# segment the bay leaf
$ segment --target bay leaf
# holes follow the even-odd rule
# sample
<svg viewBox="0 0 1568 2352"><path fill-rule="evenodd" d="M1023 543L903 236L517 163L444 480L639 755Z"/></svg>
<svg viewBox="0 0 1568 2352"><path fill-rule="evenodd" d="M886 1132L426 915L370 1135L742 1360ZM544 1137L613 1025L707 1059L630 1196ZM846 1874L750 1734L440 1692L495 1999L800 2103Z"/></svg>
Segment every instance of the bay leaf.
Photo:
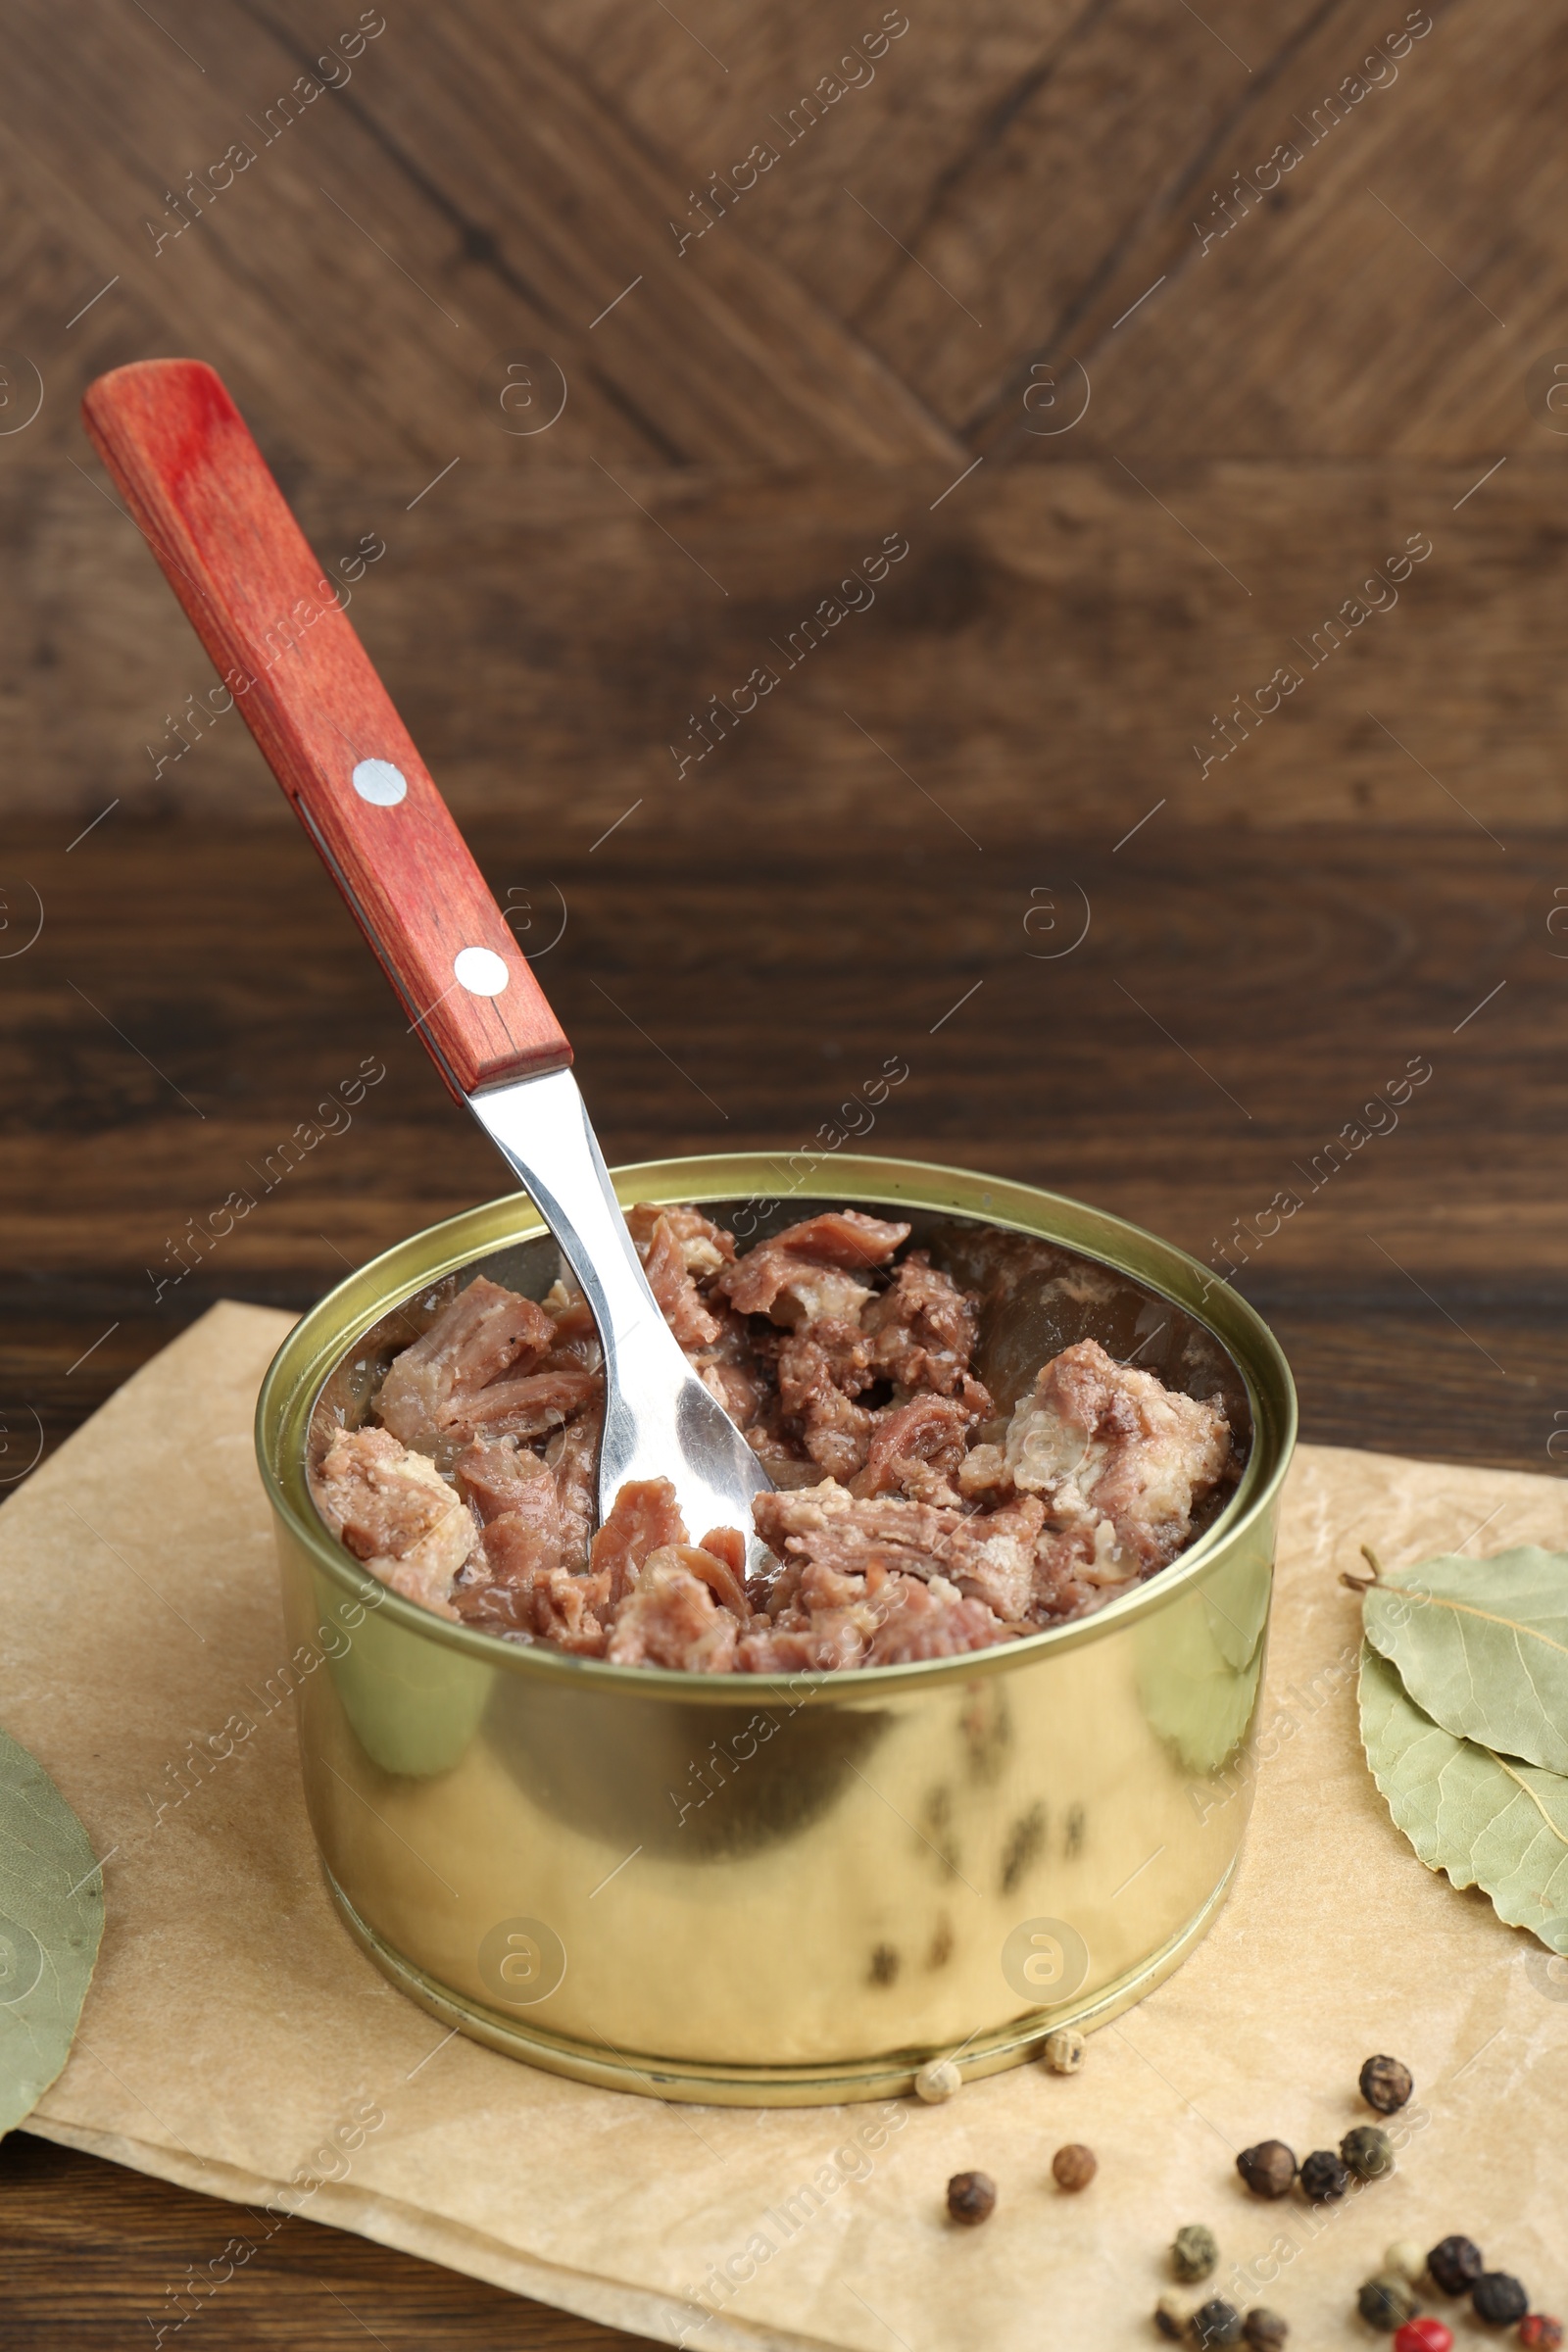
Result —
<svg viewBox="0 0 1568 2352"><path fill-rule="evenodd" d="M1523 1545L1483 1560L1445 1554L1389 1574L1364 1596L1364 1626L1368 1639L1395 1666L1410 1696L1446 1731L1555 1773L1568 1773L1568 1555Z"/></svg>
<svg viewBox="0 0 1568 2352"><path fill-rule="evenodd" d="M82 1826L45 1771L28 1752L0 1730L0 2136L24 2119L65 2066L98 1953L103 1918L102 1874Z"/></svg>
<svg viewBox="0 0 1568 2352"><path fill-rule="evenodd" d="M1448 1732L1414 1702L1388 1660L1368 1643L1363 1647L1360 1676L1360 1731L1371 1770L1396 1823L1428 1868L1445 1873L1456 1887L1481 1886L1504 1923L1529 1929L1554 1951L1568 1954L1568 1778L1508 1758Z"/></svg>

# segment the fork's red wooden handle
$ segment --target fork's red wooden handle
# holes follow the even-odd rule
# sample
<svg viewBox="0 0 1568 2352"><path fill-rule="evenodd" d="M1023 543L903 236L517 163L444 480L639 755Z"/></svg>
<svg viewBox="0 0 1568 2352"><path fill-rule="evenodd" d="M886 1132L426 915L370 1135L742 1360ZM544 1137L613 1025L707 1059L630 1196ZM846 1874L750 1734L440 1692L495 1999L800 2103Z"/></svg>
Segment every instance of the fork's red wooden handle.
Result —
<svg viewBox="0 0 1568 2352"><path fill-rule="evenodd" d="M344 611L349 591L324 575L221 380L205 363L168 359L126 366L96 380L82 402L88 432L216 666L450 1084L463 1092L565 1066L572 1051Z"/></svg>

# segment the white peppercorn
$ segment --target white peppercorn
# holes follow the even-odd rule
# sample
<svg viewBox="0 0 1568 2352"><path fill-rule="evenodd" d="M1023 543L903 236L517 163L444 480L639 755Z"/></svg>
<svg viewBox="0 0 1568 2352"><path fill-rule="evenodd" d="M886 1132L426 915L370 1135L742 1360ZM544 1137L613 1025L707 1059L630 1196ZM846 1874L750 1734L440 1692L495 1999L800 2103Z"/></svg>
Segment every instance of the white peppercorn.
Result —
<svg viewBox="0 0 1568 2352"><path fill-rule="evenodd" d="M962 2073L952 2060L935 2060L920 2069L915 2078L914 2088L919 2098L926 2103L941 2103L953 2097L962 2086Z"/></svg>
<svg viewBox="0 0 1568 2352"><path fill-rule="evenodd" d="M1083 2065L1086 2046L1085 2035L1071 2029L1059 2029L1047 2036L1043 2050L1044 2063L1051 2072L1064 2075L1076 2073Z"/></svg>

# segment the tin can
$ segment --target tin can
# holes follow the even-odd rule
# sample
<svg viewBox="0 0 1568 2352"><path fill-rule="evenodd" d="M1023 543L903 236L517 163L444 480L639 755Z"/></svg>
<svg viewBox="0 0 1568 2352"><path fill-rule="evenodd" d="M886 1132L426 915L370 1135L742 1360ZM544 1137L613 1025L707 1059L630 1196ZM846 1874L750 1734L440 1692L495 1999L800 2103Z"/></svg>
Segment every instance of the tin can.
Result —
<svg viewBox="0 0 1568 2352"><path fill-rule="evenodd" d="M804 2105L896 2096L937 2056L977 2077L1026 2060L1056 2026L1105 2022L1162 1981L1200 1937L1226 1895L1250 1807L1252 1729L1264 1656L1280 1492L1296 1435L1295 1396L1285 1357L1257 1314L1207 1268L1125 1222L1056 1195L971 1172L866 1156L835 1156L826 1188L779 1200L779 1161L760 1152L650 1163L614 1172L620 1201L696 1201L747 1241L829 1206L902 1218L962 1279L983 1234L1001 1233L1027 1274L987 1317L978 1368L1004 1407L1060 1347L1089 1336L1197 1394L1221 1390L1247 1460L1226 1505L1173 1565L1095 1615L988 1650L904 1666L772 1678L626 1668L505 1641L428 1612L378 1585L330 1536L312 1503L307 1469L338 1423L357 1419L386 1363L475 1271L541 1297L560 1267L556 1248L524 1195L493 1201L416 1236L350 1276L295 1327L270 1367L258 1406L258 1453L275 1523L309 1811L332 1897L346 1926L389 1978L440 2020L533 2065L620 2090L706 2103Z"/></svg>

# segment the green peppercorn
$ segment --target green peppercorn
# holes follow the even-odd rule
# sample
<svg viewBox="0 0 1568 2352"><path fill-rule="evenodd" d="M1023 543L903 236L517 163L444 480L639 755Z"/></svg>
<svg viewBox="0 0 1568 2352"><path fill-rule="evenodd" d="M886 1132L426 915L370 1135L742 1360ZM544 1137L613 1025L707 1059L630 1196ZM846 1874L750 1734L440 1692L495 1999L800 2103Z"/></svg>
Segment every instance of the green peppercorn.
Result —
<svg viewBox="0 0 1568 2352"><path fill-rule="evenodd" d="M1395 2169L1394 2149L1388 2134L1379 2127L1363 2125L1353 2127L1340 2142L1340 2156L1349 2171L1363 2181L1383 2177Z"/></svg>
<svg viewBox="0 0 1568 2352"><path fill-rule="evenodd" d="M1195 2283L1208 2277L1217 2266L1218 2248L1213 2232L1205 2226L1194 2224L1181 2227L1170 2248L1171 2266L1176 2278L1186 2282Z"/></svg>
<svg viewBox="0 0 1568 2352"><path fill-rule="evenodd" d="M1397 2329L1418 2311L1418 2300L1407 2280L1398 2275L1384 2273L1367 2279L1358 2291L1357 2306L1360 2316L1375 2328L1391 2332Z"/></svg>
<svg viewBox="0 0 1568 2352"><path fill-rule="evenodd" d="M1457 2234L1446 2237L1432 2249L1427 2258L1427 2271L1440 2289L1452 2296L1463 2295L1485 2269L1484 2256L1472 2240Z"/></svg>
<svg viewBox="0 0 1568 2352"><path fill-rule="evenodd" d="M1250 2352L1281 2352L1288 2339L1289 2331L1287 2323L1281 2316L1263 2307L1256 2307L1247 2314L1244 2324L1244 2336Z"/></svg>
<svg viewBox="0 0 1568 2352"><path fill-rule="evenodd" d="M1521 2281L1509 2274L1494 2272L1484 2274L1476 2278L1471 2287L1472 2306L1478 2318L1490 2325L1498 2326L1512 2325L1525 2319L1529 2310L1529 2297Z"/></svg>
<svg viewBox="0 0 1568 2352"><path fill-rule="evenodd" d="M1280 2140L1267 2140L1244 2151L1237 2157L1237 2167L1248 2186L1254 2194L1271 2199L1282 2197L1288 2192L1297 2173L1297 2161L1293 2151Z"/></svg>
<svg viewBox="0 0 1568 2352"><path fill-rule="evenodd" d="M1392 2114L1404 2106L1412 2095L1413 2081L1408 2068L1396 2059L1384 2055L1367 2058L1360 2071L1359 2083L1361 2094L1369 2105L1382 2114Z"/></svg>
<svg viewBox="0 0 1568 2352"><path fill-rule="evenodd" d="M1343 2197L1348 2187L1350 2176L1347 2166L1333 2150L1317 2150L1309 2154L1300 2166L1300 2180L1302 2190L1313 2203Z"/></svg>
<svg viewBox="0 0 1568 2352"><path fill-rule="evenodd" d="M1200 2352L1223 2352L1242 2341L1243 2319L1233 2305L1221 2298L1215 2297L1201 2305L1193 2315L1190 2325L1191 2335Z"/></svg>

